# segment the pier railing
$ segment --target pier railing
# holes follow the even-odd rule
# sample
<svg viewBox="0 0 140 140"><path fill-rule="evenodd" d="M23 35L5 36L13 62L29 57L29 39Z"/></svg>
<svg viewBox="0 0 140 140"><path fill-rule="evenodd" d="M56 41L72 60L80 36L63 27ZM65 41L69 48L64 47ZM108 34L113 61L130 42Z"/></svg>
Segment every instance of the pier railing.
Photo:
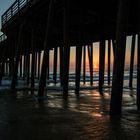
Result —
<svg viewBox="0 0 140 140"><path fill-rule="evenodd" d="M8 21L16 14L26 5L27 5L29 1L32 1L30 0L16 0L8 9L2 16L2 25L3 25Z"/></svg>
<svg viewBox="0 0 140 140"><path fill-rule="evenodd" d="M0 43L5 40L6 40L7 36L4 34L3 33L0 37Z"/></svg>

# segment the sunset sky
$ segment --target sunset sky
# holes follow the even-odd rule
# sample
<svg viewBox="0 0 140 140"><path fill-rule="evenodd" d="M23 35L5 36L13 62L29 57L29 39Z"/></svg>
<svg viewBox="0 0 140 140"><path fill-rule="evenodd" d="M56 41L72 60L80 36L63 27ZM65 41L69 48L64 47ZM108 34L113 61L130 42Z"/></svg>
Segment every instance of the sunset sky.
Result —
<svg viewBox="0 0 140 140"><path fill-rule="evenodd" d="M93 42L93 62L94 70L98 69L99 63L99 42L95 42L94 44ZM130 57L131 45L132 38L133 37L129 36L127 38L126 50L125 65L126 68L129 68L130 61ZM70 63L70 68L71 70L75 69L75 63L76 57L74 56L76 56L75 52L76 54L76 49L73 47L71 47ZM108 59L107 61L108 50L107 43L108 43L106 40L106 48L105 63L107 67L108 61L107 63ZM87 49L86 52L86 65L87 65L86 67L89 71L89 63ZM135 51L134 65L136 65L137 61L137 47L134 48L136 48ZM111 46L111 64L113 64L113 58L114 58L113 54L112 45ZM51 57L50 64L54 63L53 62L53 51L51 51L50 56ZM137 40L136 42L136 47L137 45ZM58 60L59 62L59 58L58 56ZM120 59L119 61L121 61Z"/></svg>

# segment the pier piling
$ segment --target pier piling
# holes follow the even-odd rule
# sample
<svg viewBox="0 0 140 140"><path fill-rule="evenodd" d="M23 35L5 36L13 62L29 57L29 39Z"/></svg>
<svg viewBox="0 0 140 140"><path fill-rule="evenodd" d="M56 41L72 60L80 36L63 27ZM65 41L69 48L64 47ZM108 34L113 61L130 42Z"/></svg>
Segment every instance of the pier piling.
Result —
<svg viewBox="0 0 140 140"><path fill-rule="evenodd" d="M117 20L116 38L115 58L114 65L115 70L113 74L112 87L111 99L110 106L110 114L113 115L119 115L121 114L122 106L122 95L123 85L124 67L125 58L126 40L126 35L127 19L129 7L130 0L120 0L119 3L118 15ZM118 61L119 60L121 61Z"/></svg>
<svg viewBox="0 0 140 140"><path fill-rule="evenodd" d="M100 40L99 53L99 91L101 95L103 91L104 78L104 74L105 60L105 40Z"/></svg>
<svg viewBox="0 0 140 140"><path fill-rule="evenodd" d="M129 83L129 87L132 88L133 80L133 73L134 65L134 61L135 47L135 35L132 35L132 40L131 51L130 64L130 72Z"/></svg>

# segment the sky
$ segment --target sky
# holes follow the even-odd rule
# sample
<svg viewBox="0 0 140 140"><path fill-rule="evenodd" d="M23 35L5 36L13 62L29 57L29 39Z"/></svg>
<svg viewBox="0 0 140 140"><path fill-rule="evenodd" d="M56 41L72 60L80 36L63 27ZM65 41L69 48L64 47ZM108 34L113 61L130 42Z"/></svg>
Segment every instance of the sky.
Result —
<svg viewBox="0 0 140 140"><path fill-rule="evenodd" d="M15 0L0 0L0 30L1 28L1 17L4 12L10 7ZM0 34L2 34L1 32Z"/></svg>
<svg viewBox="0 0 140 140"><path fill-rule="evenodd" d="M0 0L0 18L4 12L12 5L15 0ZM94 43L93 46L94 46L93 49L93 54L94 52L93 56L94 58L93 57L93 62L94 64L92 65L97 65L98 67L99 63L98 65L99 61L99 55L98 57L99 51L99 43L97 42L98 43ZM130 57L131 43L131 36L129 36L128 38L127 36L126 55L126 59L125 59L127 66L130 62L128 61L130 61ZM75 65L75 49L71 49L71 58L70 62L71 66ZM88 59L88 54L86 58L86 62L87 66L89 64ZM111 52L111 58L112 56L111 63L113 63L113 52ZM137 49L135 49L135 65L136 63L136 55ZM106 59L105 63L107 64L107 49L106 52ZM0 30L1 28L1 17L0 19ZM53 59L51 61L52 64L53 60ZM0 31L0 35L2 34ZM54 57L51 56L51 58L52 58Z"/></svg>

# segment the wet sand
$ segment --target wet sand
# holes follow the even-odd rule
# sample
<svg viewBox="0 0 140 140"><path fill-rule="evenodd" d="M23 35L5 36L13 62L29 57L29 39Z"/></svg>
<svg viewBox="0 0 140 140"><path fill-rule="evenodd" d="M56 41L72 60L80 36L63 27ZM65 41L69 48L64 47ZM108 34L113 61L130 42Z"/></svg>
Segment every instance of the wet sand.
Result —
<svg viewBox="0 0 140 140"><path fill-rule="evenodd" d="M82 90L80 93L80 98L78 99L74 96L74 91L71 90L69 93L69 97L67 101L63 100L61 91L49 91L44 101L39 103L36 95L31 95L31 92L29 90L25 90L17 91L17 98L11 96L12 92L8 90L6 91L2 90L0 93L0 140L133 140L140 140L140 113L136 109L135 90L133 94L129 89L125 89L124 93L123 102L123 112L122 117L110 118L109 113L110 91L108 89L104 91L104 96L100 95L97 90ZM37 94L37 92L34 93Z"/></svg>

